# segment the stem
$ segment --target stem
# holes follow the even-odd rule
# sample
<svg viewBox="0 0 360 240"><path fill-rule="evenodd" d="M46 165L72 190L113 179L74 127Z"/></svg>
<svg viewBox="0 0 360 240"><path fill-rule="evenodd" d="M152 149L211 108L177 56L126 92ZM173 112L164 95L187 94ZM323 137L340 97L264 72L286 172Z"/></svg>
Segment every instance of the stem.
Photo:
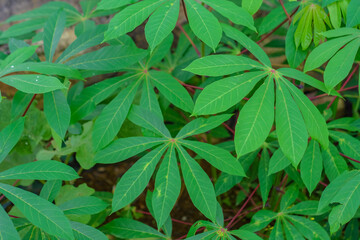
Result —
<svg viewBox="0 0 360 240"><path fill-rule="evenodd" d="M340 155L348 159L357 163L360 163L360 161L354 159L342 153L339 153Z"/></svg>
<svg viewBox="0 0 360 240"><path fill-rule="evenodd" d="M283 0L279 0L280 3L288 19L289 23L290 24L292 20L291 17L287 11L284 5L284 4Z"/></svg>
<svg viewBox="0 0 360 240"><path fill-rule="evenodd" d="M236 214L228 224L226 227L228 229L230 229L232 226L237 217L239 216L248 203L252 198L259 187L260 185L259 183L256 188L253 191L248 197L247 199L239 210Z"/></svg>
<svg viewBox="0 0 360 240"><path fill-rule="evenodd" d="M177 23L176 26L181 30L188 40L193 47L199 57L201 57L201 54L199 50L194 43L187 33L184 29L181 24Z"/></svg>
<svg viewBox="0 0 360 240"><path fill-rule="evenodd" d="M31 105L35 99L37 95L38 94L34 94L32 98L26 108L23 114L22 113L22 117L24 117L28 111Z"/></svg>
<svg viewBox="0 0 360 240"><path fill-rule="evenodd" d="M189 22L186 8L184 0L182 0L182 5L185 17L186 17L187 22Z"/></svg>

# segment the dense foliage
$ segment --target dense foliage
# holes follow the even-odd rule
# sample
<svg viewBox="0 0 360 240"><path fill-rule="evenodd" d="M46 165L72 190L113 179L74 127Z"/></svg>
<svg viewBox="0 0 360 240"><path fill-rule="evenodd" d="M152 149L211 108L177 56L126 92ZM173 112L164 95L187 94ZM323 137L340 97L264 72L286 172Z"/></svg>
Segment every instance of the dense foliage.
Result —
<svg viewBox="0 0 360 240"><path fill-rule="evenodd" d="M0 53L0 87L18 89L13 97L2 89L0 125L0 220L0 239L129 239L140 238L173 239L359 239L360 197L360 100L359 96L360 32L360 0L289 1L277 0L84 0L80 2L80 11L66 2L51 1L38 8L9 18L6 22L11 24L0 36L0 43L5 51ZM87 186L85 174L91 175L98 167L109 166L126 166L126 170L120 174L112 192ZM181 215L191 202L203 216L197 218L194 211L190 222L186 222ZM76 39L64 49L60 47L65 33L74 32ZM145 34L141 43L129 36ZM177 229L179 224L189 225L185 233ZM140 211L139 195L148 208ZM188 200L188 205L179 203L179 198ZM183 208L173 213L174 205Z"/></svg>

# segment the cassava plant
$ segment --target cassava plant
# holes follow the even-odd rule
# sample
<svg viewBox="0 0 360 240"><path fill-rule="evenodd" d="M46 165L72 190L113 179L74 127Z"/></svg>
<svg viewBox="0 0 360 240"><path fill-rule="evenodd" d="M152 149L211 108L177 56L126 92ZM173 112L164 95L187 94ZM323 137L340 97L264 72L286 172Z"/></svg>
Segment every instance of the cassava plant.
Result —
<svg viewBox="0 0 360 240"><path fill-rule="evenodd" d="M359 239L360 197L360 100L359 96L360 32L360 0L305 0L301 1L261 0L82 0L77 7L61 1L50 1L40 7L9 18L2 25L4 31L0 33L0 83L2 95L0 105L0 239L80 239L244 239L248 240L267 239ZM67 35L73 36L71 43L65 44Z"/></svg>

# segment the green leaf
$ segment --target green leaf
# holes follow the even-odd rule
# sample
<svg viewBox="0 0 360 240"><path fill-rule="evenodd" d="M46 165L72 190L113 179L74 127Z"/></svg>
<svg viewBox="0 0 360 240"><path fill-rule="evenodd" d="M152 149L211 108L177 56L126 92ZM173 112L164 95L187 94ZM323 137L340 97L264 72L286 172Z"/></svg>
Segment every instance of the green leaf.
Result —
<svg viewBox="0 0 360 240"><path fill-rule="evenodd" d="M360 205L359 199L360 197L360 171L357 171L358 174L353 177L342 186L338 191L336 195L332 198L331 203L336 203L341 204L334 207L331 212L329 216L330 232L335 232L339 229L340 225L344 225L352 219L356 213Z"/></svg>
<svg viewBox="0 0 360 240"><path fill-rule="evenodd" d="M341 193L341 189L345 186L348 186L349 181L350 181L359 175L359 171L355 170L353 171L346 171L336 178L327 186L323 192L319 201L318 210L318 212L320 212L330 205L330 204L334 198L338 193Z"/></svg>
<svg viewBox="0 0 360 240"><path fill-rule="evenodd" d="M115 46L110 46L104 47L99 50L92 52L84 54L65 63L65 64L78 69L96 70L103 71L114 71L122 69L127 67L141 60L147 55L147 51L137 48L134 46L124 46L119 45Z"/></svg>
<svg viewBox="0 0 360 240"><path fill-rule="evenodd" d="M306 74L295 69L289 68L281 68L276 71L287 77L296 79L297 80L316 88L322 91L327 93L329 92L325 86L324 83ZM330 92L331 95L335 95L341 97L341 95L335 91L334 90Z"/></svg>
<svg viewBox="0 0 360 240"><path fill-rule="evenodd" d="M281 81L277 81L276 98L276 126L278 139L280 147L285 156L291 161L293 166L296 168L303 156L305 152L307 145L308 134L307 133L305 123L301 114L297 106L286 87L285 87Z"/></svg>
<svg viewBox="0 0 360 240"><path fill-rule="evenodd" d="M331 182L339 176L344 172L348 170L348 167L346 162L340 154L336 147L331 143L330 142L328 149L324 150L323 148L322 153L322 158L323 158L325 174L330 181Z"/></svg>
<svg viewBox="0 0 360 240"><path fill-rule="evenodd" d="M1 62L0 67L1 70L0 75L1 76L5 75L9 71L10 71L17 66L16 65L20 64L27 60L32 56L33 56L38 46L31 46L27 47L23 47L16 50L6 57L6 59Z"/></svg>
<svg viewBox="0 0 360 240"><path fill-rule="evenodd" d="M78 70L72 68L68 66L61 64L52 63L48 62L27 62L15 66L15 67L10 69L5 73L7 74L13 72L29 71L43 74L52 75L57 75L65 77L72 79L76 79L83 80L83 78Z"/></svg>
<svg viewBox="0 0 360 240"><path fill-rule="evenodd" d="M152 71L149 73L150 77L150 78L161 93L173 104L183 110L188 112L192 112L194 104L189 94L183 86L174 78L169 74L165 72L161 71Z"/></svg>
<svg viewBox="0 0 360 240"><path fill-rule="evenodd" d="M148 75L147 75L145 80L144 80L141 98L140 103L140 107L147 109L149 109L149 111L155 113L159 118L163 120L163 116L158 99L158 98L155 92L154 91L154 87L149 78Z"/></svg>
<svg viewBox="0 0 360 240"><path fill-rule="evenodd" d="M221 3L215 0L202 0L202 2L203 2L211 7L225 17L229 19L233 23L245 26L252 30L256 31L256 29L254 25L254 21L251 15L244 9L240 7L234 3L230 1L225 0L221 1Z"/></svg>
<svg viewBox="0 0 360 240"><path fill-rule="evenodd" d="M150 47L152 51L170 34L175 27L178 18L180 7L180 0L170 0L158 8L150 17L145 27L145 35Z"/></svg>
<svg viewBox="0 0 360 240"><path fill-rule="evenodd" d="M307 55L307 51L305 51L301 49L296 47L294 39L294 35L296 28L294 24L291 24L288 30L286 35L285 46L285 52L287 60L291 68L297 68L305 59Z"/></svg>
<svg viewBox="0 0 360 240"><path fill-rule="evenodd" d="M329 144L329 133L326 125L326 121L319 111L309 99L308 97L304 95L301 91L292 84L285 79L284 79L283 83L288 87L288 89L293 97L302 114L307 129L310 136L321 144L323 148L327 148Z"/></svg>
<svg viewBox="0 0 360 240"><path fill-rule="evenodd" d="M305 239L295 227L287 221L285 220L282 221L284 226L285 231L286 239L291 240L300 240Z"/></svg>
<svg viewBox="0 0 360 240"><path fill-rule="evenodd" d="M0 239L5 239L20 240L19 234L18 233L13 223L7 213L2 206L1 208L0 206L0 220L1 218L0 227Z"/></svg>
<svg viewBox="0 0 360 240"><path fill-rule="evenodd" d="M283 6L277 5L278 7L274 9L271 10L269 14L264 17L259 27L258 27L260 36L271 31L277 27L281 22L287 18L287 17L282 7ZM284 4L285 7L288 13L290 13L298 6L300 2L289 2Z"/></svg>
<svg viewBox="0 0 360 240"><path fill-rule="evenodd" d="M298 231L308 239L331 240L328 234L324 229L324 228L320 226L317 222L301 217L292 215L285 215L286 218L296 227Z"/></svg>
<svg viewBox="0 0 360 240"><path fill-rule="evenodd" d="M100 228L100 230L107 234L109 234L119 238L131 239L136 238L157 238L166 239L167 237L161 233L152 228L147 225L135 220L126 218L118 218Z"/></svg>
<svg viewBox="0 0 360 240"><path fill-rule="evenodd" d="M322 33L323 36L327 38L331 38L343 36L349 35L353 34L356 35L360 34L360 30L359 30L355 28L350 28L342 27L344 28L335 29L327 31Z"/></svg>
<svg viewBox="0 0 360 240"><path fill-rule="evenodd" d="M135 198L139 196L143 191L147 185L153 173L158 162L168 146L167 144L159 147L147 154L141 158L125 173L117 184L115 189L114 196L112 204L112 211L115 212L120 209L133 202Z"/></svg>
<svg viewBox="0 0 360 240"><path fill-rule="evenodd" d="M192 201L195 207L208 218L215 223L216 215L216 209L217 203L214 189L212 184L208 176L200 166L181 146L177 145L177 149L180 159L181 166L183 177L187 190Z"/></svg>
<svg viewBox="0 0 360 240"><path fill-rule="evenodd" d="M286 209L284 212L288 214L292 214L309 215L319 215L324 213L322 212L318 213L317 211L318 207L318 201L308 200L310 201L303 201L297 204L289 209ZM327 210L326 208L325 210Z"/></svg>
<svg viewBox="0 0 360 240"><path fill-rule="evenodd" d="M257 212L256 212L251 219L251 222L248 224L243 225L240 229L249 231L254 232L258 231L264 228L271 222L275 219L277 218L277 213L267 210L261 210Z"/></svg>
<svg viewBox="0 0 360 240"><path fill-rule="evenodd" d="M95 122L92 137L93 147L95 151L99 150L107 145L112 141L119 131L128 113L135 96L138 87L141 79L139 79L123 90L104 108L100 115Z"/></svg>
<svg viewBox="0 0 360 240"><path fill-rule="evenodd" d="M108 25L98 25L93 28L83 33L79 36L77 37L75 41L70 44L56 60L55 62L58 63L62 63L64 62L71 57L84 50L88 48L92 47L101 43L104 37L104 33L106 30L106 26Z"/></svg>
<svg viewBox="0 0 360 240"><path fill-rule="evenodd" d="M71 109L71 123L75 123L85 117L95 109L95 105L99 104L107 98L121 86L128 82L136 81L140 77L139 74L134 75L130 74L125 74L125 75L117 77L107 79L90 86L84 89L84 90L80 95L76 97L74 101L71 101L70 105Z"/></svg>
<svg viewBox="0 0 360 240"><path fill-rule="evenodd" d="M271 130L274 120L274 84L273 79L270 75L263 84L254 94L241 110L236 124L234 142L235 142L236 152L238 157L242 156L257 149L263 144Z"/></svg>
<svg viewBox="0 0 360 240"><path fill-rule="evenodd" d="M280 205L280 209L281 211L285 211L295 202L298 197L299 193L299 187L295 184L293 184L287 188L285 193L281 199Z"/></svg>
<svg viewBox="0 0 360 240"><path fill-rule="evenodd" d="M185 138L194 135L200 134L211 130L215 128L224 122L228 120L233 115L229 114L224 114L216 116L212 116L208 118L198 118L190 122L183 127L179 132L176 137L177 138Z"/></svg>
<svg viewBox="0 0 360 240"><path fill-rule="evenodd" d="M60 89L62 89L66 88L57 78L48 76L40 75L10 75L0 79L0 81L21 91L26 93L30 93L39 94L49 92Z"/></svg>
<svg viewBox="0 0 360 240"><path fill-rule="evenodd" d="M34 194L18 188L8 185L0 183L0 191L22 212L31 223L52 235L61 236L65 239L74 239L69 221L64 215L60 209L51 203L44 199Z"/></svg>
<svg viewBox="0 0 360 240"><path fill-rule="evenodd" d="M73 222L72 220L70 223L73 230L74 235L77 240L108 240L108 239L105 234L95 228L92 227L78 222Z"/></svg>
<svg viewBox="0 0 360 240"><path fill-rule="evenodd" d="M122 138L118 139L111 144L107 147L99 151L95 156L94 162L98 163L109 164L120 162L123 161L144 151L165 142L167 140L163 138L137 137L130 137L128 138Z"/></svg>
<svg viewBox="0 0 360 240"><path fill-rule="evenodd" d="M13 148L16 145L20 138L24 129L24 126L25 118L19 118L19 119L13 122L9 125L4 128L0 133L0 163L1 163Z"/></svg>
<svg viewBox="0 0 360 240"><path fill-rule="evenodd" d="M262 63L267 66L271 67L271 63L269 58L259 45L253 41L243 33L235 28L230 26L231 25L223 24L222 23L222 27L226 35L240 43L243 47L247 49Z"/></svg>
<svg viewBox="0 0 360 240"><path fill-rule="evenodd" d="M232 175L242 176L246 176L243 168L236 158L232 156L229 152L219 147L210 144L194 141L182 140L178 142L185 147L190 149L199 155L199 156L207 161L216 168L222 171Z"/></svg>
<svg viewBox="0 0 360 240"><path fill-rule="evenodd" d="M49 180L51 181L47 181L43 186L40 193L40 197L41 197L49 201L49 202L53 202L60 190L62 185L62 181L58 180Z"/></svg>
<svg viewBox="0 0 360 240"><path fill-rule="evenodd" d="M22 23L15 24L10 27L4 32L0 35L0 37L1 39L6 38L16 37L32 32L41 28L44 26L46 19L42 18L35 18L30 20L21 22Z"/></svg>
<svg viewBox="0 0 360 240"><path fill-rule="evenodd" d="M269 168L269 173L267 174L273 174L285 169L287 167L291 164L290 160L285 156L281 150L282 149L277 149L273 154L271 158L270 157Z"/></svg>
<svg viewBox="0 0 360 240"><path fill-rule="evenodd" d="M120 1L114 0L103 0L99 2L96 9L97 11L100 10L107 10L112 9L119 8L132 3L136 1L137 0L124 0Z"/></svg>
<svg viewBox="0 0 360 240"><path fill-rule="evenodd" d="M280 240L284 240L284 233L282 227L283 229L281 222L282 217L280 215L276 220L276 221L272 230L269 237L269 240L275 240L279 239Z"/></svg>
<svg viewBox="0 0 360 240"><path fill-rule="evenodd" d="M265 77L266 73L258 71L256 72L245 73L241 75L225 78L217 81L209 85L201 92L196 101L194 109L193 115L200 115L213 114L225 111L242 100L261 79Z"/></svg>
<svg viewBox="0 0 360 240"><path fill-rule="evenodd" d="M304 72L306 72L310 71L319 67L332 57L337 51L347 43L354 39L355 38L354 34L349 36L345 36L340 38L330 40L323 43L314 49L309 55L306 61L304 68Z"/></svg>
<svg viewBox="0 0 360 240"><path fill-rule="evenodd" d="M320 181L323 168L323 164L322 157L320 150L320 148L317 142L313 140L311 140L305 153L300 165L300 169L301 177L305 185L308 190L310 195L316 187L319 182Z"/></svg>
<svg viewBox="0 0 360 240"><path fill-rule="evenodd" d="M61 180L70 181L79 178L79 177L75 170L67 165L57 161L53 160L44 160L42 161L37 161L16 166L0 173L0 179L25 179L48 180Z"/></svg>
<svg viewBox="0 0 360 240"><path fill-rule="evenodd" d="M67 100L64 94L61 90L50 92L44 94L44 112L49 124L54 131L58 134L61 139L64 139L66 133L70 123L71 113Z"/></svg>
<svg viewBox="0 0 360 240"><path fill-rule="evenodd" d="M262 152L258 169L258 175L260 187L261 196L263 203L263 207L265 207L266 201L267 203L269 193L275 180L274 175L269 175L269 162L270 158L269 155L268 150L264 149Z"/></svg>
<svg viewBox="0 0 360 240"><path fill-rule="evenodd" d="M251 15L253 15L258 11L261 6L263 2L263 0L246 0L248 1L243 1L242 3L242 7L248 11Z"/></svg>
<svg viewBox="0 0 360 240"><path fill-rule="evenodd" d="M216 55L212 55L197 59L183 70L199 75L214 76L218 76L229 75L234 73L252 69L255 68L260 68L260 69L264 68L262 65L251 59L244 57L240 56L228 55L223 55L220 54Z"/></svg>
<svg viewBox="0 0 360 240"><path fill-rule="evenodd" d="M114 16L110 22L108 29L105 33L105 41L119 37L127 33L132 31L143 22L148 18L151 13L156 10L159 6L165 2L165 0L145 0L132 5L126 8L119 13Z"/></svg>
<svg viewBox="0 0 360 240"><path fill-rule="evenodd" d="M215 51L215 50L221 39L222 35L222 30L219 22L216 17L200 4L198 2L190 0L184 0L187 12L190 27L196 36Z"/></svg>
<svg viewBox="0 0 360 240"><path fill-rule="evenodd" d="M80 197L72 199L61 204L59 207L64 213L65 214L80 214L78 215L94 214L98 213L104 210L104 209L109 205L97 197L91 196L83 196L85 197Z"/></svg>
<svg viewBox="0 0 360 240"><path fill-rule="evenodd" d="M166 138L170 138L171 136L169 131L166 127L163 121L153 113L148 110L138 106L133 106L128 116L129 120L138 125L153 132L157 135L162 136Z"/></svg>
<svg viewBox="0 0 360 240"><path fill-rule="evenodd" d="M360 37L348 43L345 47L335 54L335 55L328 63L324 73L324 79L325 85L329 91L332 89L348 75L351 69L356 56L357 51L360 46Z"/></svg>
<svg viewBox="0 0 360 240"><path fill-rule="evenodd" d="M253 233L249 231L238 229L239 230L234 230L230 232L230 234L238 237L241 239L246 240L261 240L261 238L254 233Z"/></svg>
<svg viewBox="0 0 360 240"><path fill-rule="evenodd" d="M360 6L359 2L355 0L351 0L347 8L347 12L346 17L347 18L346 23L346 27L353 27L360 24Z"/></svg>
<svg viewBox="0 0 360 240"><path fill-rule="evenodd" d="M340 148L344 154L356 160L360 161L360 140L351 136L348 134L341 132L330 131L330 136L338 141L339 143ZM360 167L359 163L356 163L352 161L351 162L355 167L360 168Z"/></svg>
<svg viewBox="0 0 360 240"><path fill-rule="evenodd" d="M154 217L157 222L158 228L161 228L169 217L169 215L175 204L180 193L181 187L181 180L179 171L177 163L176 155L174 145L173 143L168 150L159 168L155 181L155 186L153 195L152 200L152 205L154 213Z"/></svg>
<svg viewBox="0 0 360 240"><path fill-rule="evenodd" d="M43 41L44 43L44 50L45 56L48 62L53 62L53 56L56 50L58 44L60 40L62 34L65 28L66 20L66 13L61 9L60 8L57 12L49 17L44 27Z"/></svg>

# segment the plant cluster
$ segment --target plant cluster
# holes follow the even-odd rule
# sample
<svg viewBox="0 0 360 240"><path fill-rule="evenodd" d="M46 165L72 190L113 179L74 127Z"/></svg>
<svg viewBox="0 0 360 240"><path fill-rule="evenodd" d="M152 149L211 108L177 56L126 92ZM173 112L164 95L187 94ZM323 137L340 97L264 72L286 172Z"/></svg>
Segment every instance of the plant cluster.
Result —
<svg viewBox="0 0 360 240"><path fill-rule="evenodd" d="M79 10L65 2L51 1L38 8L5 20L12 25L0 34L0 43L8 52L0 52L0 80L2 88L17 90L13 97L3 90L6 97L1 97L0 140L0 239L94 239L132 239L136 238L177 239L359 239L360 197L360 107L359 88L360 40L360 0L306 0L300 1L266 0L81 0ZM95 188L84 178L103 166L124 166L128 168L118 178L111 191ZM203 216L187 223L173 212L180 200L186 198ZM131 37L138 27L143 31L148 48L143 48ZM67 32L74 32L76 39L62 50L60 44ZM179 223L188 226L187 232L178 232ZM145 202L147 211L141 210L139 200ZM112 16L106 24L99 23L108 16ZM150 220L144 221L143 215L152 216Z"/></svg>

